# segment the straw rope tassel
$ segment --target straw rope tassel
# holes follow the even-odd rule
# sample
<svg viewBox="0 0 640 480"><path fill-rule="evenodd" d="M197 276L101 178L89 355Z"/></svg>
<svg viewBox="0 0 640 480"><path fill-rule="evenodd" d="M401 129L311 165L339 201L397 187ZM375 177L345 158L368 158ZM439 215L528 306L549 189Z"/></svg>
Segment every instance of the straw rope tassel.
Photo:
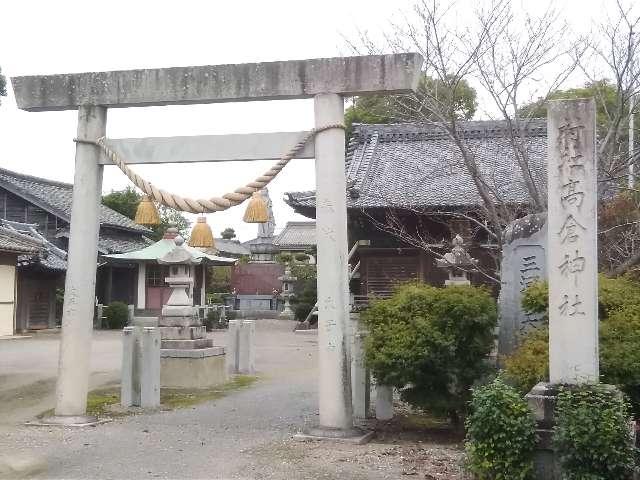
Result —
<svg viewBox="0 0 640 480"><path fill-rule="evenodd" d="M134 221L138 224L143 225L156 225L160 224L160 220L158 211L155 205L152 200L148 196L144 196L138 205L136 212Z"/></svg>
<svg viewBox="0 0 640 480"><path fill-rule="evenodd" d="M247 206L243 219L247 223L266 223L269 219L268 210L268 206L261 193L257 192L254 192Z"/></svg>
<svg viewBox="0 0 640 480"><path fill-rule="evenodd" d="M215 244L213 234L210 226L208 224L205 215L198 217L197 221L192 230L189 240L188 245L192 247L209 248L214 248Z"/></svg>
<svg viewBox="0 0 640 480"><path fill-rule="evenodd" d="M105 154L130 180L136 186L154 201L165 206L177 210L197 214L209 213L226 210L243 202L269 184L299 151L303 149L307 142L321 132L336 128L345 129L343 124L332 124L313 129L304 136L302 140L293 147L265 173L246 185L238 188L232 192L227 193L220 197L212 197L208 199L195 199L187 198L159 189L136 173L122 160L118 154L107 145L105 137L101 137L97 140L75 139L74 142L92 144L101 148Z"/></svg>

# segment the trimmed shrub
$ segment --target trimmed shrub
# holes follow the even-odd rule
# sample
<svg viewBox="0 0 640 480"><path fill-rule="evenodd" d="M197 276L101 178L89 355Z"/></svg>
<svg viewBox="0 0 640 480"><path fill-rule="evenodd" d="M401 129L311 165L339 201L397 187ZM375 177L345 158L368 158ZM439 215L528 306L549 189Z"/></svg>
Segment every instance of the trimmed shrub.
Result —
<svg viewBox="0 0 640 480"><path fill-rule="evenodd" d="M523 480L531 478L533 470L533 456L535 445L535 436L536 422L525 401L517 390L497 378L491 384L473 389L470 413L466 423L467 431L465 446L467 457L467 467L478 480Z"/></svg>
<svg viewBox="0 0 640 480"><path fill-rule="evenodd" d="M549 376L549 360L548 349L549 335L548 328L545 327L531 332L517 350L511 355L504 359L505 368L503 375L506 381L517 388L523 394L528 393L537 383L548 380Z"/></svg>
<svg viewBox="0 0 640 480"><path fill-rule="evenodd" d="M616 311L600 324L600 367L603 380L607 383L616 385L629 397L635 417L640 416L640 305L630 305Z"/></svg>
<svg viewBox="0 0 640 480"><path fill-rule="evenodd" d="M438 288L418 283L413 283L399 287L389 299L373 301L361 317L370 330L365 342L366 361L379 382L398 388L404 400L415 406L429 409L435 413L447 414L455 424L459 424L460 416L464 415L470 396L470 387L491 368L485 360L492 348L494 339L493 332L497 318L495 301L486 289L475 287L460 287Z"/></svg>
<svg viewBox="0 0 640 480"><path fill-rule="evenodd" d="M632 478L634 466L634 451L629 422L629 410L622 394L608 385L586 385L563 388L558 396L556 407L556 425L554 429L553 441L558 455L564 478L568 480L622 480Z"/></svg>
<svg viewBox="0 0 640 480"><path fill-rule="evenodd" d="M128 308L127 304L118 301L114 301L109 304L105 310L104 314L105 316L105 327L109 329L121 329L128 325Z"/></svg>
<svg viewBox="0 0 640 480"><path fill-rule="evenodd" d="M640 416L640 284L628 278L611 279L600 277L599 300L601 319L599 327L600 342L600 369L602 382L617 385L630 399L634 416ZM505 380L519 389L523 394L529 391L537 382L548 380L548 328L543 328L526 336L520 346L512 355L505 358ZM546 313L547 287L546 283L533 286L525 291L523 306L533 313Z"/></svg>

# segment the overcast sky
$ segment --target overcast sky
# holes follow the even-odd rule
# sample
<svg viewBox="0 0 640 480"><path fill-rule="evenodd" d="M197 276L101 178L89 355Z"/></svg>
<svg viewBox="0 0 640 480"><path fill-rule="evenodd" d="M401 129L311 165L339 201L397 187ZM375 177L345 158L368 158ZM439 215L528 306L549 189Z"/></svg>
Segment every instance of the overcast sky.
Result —
<svg viewBox="0 0 640 480"><path fill-rule="evenodd" d="M289 0L179 1L143 0L19 1L2 2L0 9L0 67L6 76L194 65L203 65L312 58L350 54L343 37L354 37L357 28L373 31L383 29L401 8L407 9L412 2L405 0L325 0L319 1ZM108 112L107 135L113 137L169 136L306 130L313 126L312 100L114 109ZM72 183L76 111L33 113L18 110L9 84L9 96L3 99L0 108L0 166L14 171ZM136 171L163 188L190 197L217 196L244 184L263 172L271 162L135 166ZM313 189L315 184L313 160L294 160L270 185L278 231L290 220L301 220L282 200L283 192ZM562 9L578 29L590 22L593 16L614 5L614 0L557 0L553 3ZM257 226L242 223L243 206L207 216L216 236L227 226L234 227L242 240L254 238ZM116 167L105 167L103 192L124 188L128 182ZM477 0L460 0L457 5L462 22L468 10L477 4ZM526 8L540 8L544 2L523 1Z"/></svg>

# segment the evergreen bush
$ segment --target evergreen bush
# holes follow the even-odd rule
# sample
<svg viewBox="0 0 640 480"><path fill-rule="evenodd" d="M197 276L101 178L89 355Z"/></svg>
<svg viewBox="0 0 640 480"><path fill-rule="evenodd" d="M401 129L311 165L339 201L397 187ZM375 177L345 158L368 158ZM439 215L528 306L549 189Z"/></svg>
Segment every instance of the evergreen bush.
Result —
<svg viewBox="0 0 640 480"><path fill-rule="evenodd" d="M469 417L466 422L467 434L465 445L467 457L467 467L478 480L525 480L531 478L533 470L533 456L535 445L535 436L536 422L525 401L516 389L504 383L498 378L491 383L473 390Z"/></svg>
<svg viewBox="0 0 640 480"><path fill-rule="evenodd" d="M635 450L633 446L629 420L629 410L623 396L620 392L608 385L585 385L562 388L558 396L555 415L556 421L553 438L554 446L558 455L564 478L568 480L622 480L631 479L633 475Z"/></svg>
<svg viewBox="0 0 640 480"><path fill-rule="evenodd" d="M496 303L487 290L476 287L460 287L438 288L418 283L400 286L390 298L382 300L374 300L361 317L369 331L365 344L366 361L379 382L398 388L404 400L415 406L429 409L435 413L447 414L454 423L458 425L470 398L470 387L490 369L489 363L485 361L492 348L494 341L493 331L496 323Z"/></svg>
<svg viewBox="0 0 640 480"><path fill-rule="evenodd" d="M114 301L109 304L105 310L104 314L105 316L105 327L109 329L123 329L128 323L128 308L127 304L118 301Z"/></svg>

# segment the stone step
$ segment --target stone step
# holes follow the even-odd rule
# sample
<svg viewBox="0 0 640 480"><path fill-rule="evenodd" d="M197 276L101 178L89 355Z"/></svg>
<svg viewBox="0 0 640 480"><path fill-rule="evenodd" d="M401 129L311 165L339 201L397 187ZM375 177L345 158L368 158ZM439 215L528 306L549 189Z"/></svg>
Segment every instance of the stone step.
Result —
<svg viewBox="0 0 640 480"><path fill-rule="evenodd" d="M161 340L194 340L206 338L206 327L202 326L174 326L168 327L164 326L160 328Z"/></svg>

